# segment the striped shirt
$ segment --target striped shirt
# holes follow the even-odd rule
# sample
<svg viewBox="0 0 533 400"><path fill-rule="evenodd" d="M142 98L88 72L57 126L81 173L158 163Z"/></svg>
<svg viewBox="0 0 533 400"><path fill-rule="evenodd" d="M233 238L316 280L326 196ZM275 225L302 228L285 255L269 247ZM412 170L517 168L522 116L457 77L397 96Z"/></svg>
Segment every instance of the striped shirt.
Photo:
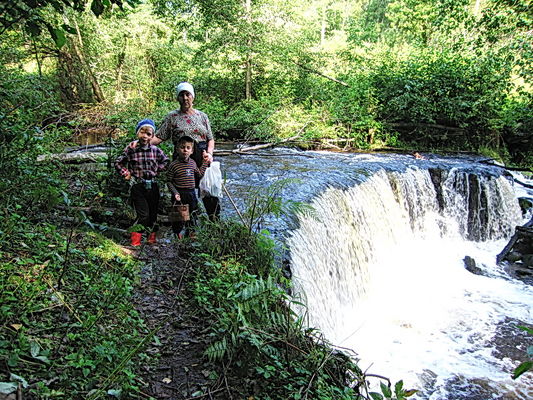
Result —
<svg viewBox="0 0 533 400"><path fill-rule="evenodd" d="M153 145L142 147L137 142L134 147L128 145L124 150L123 154L118 157L115 162L115 167L121 175L125 175L129 171L131 175L137 178L150 180L156 177L158 173L164 170L167 166L169 159L160 148Z"/></svg>
<svg viewBox="0 0 533 400"><path fill-rule="evenodd" d="M183 160L177 159L170 164L167 174L168 187L173 194L174 195L178 193L178 189L195 189L195 177L202 178L208 166L205 162L199 170L196 163L190 156L187 160Z"/></svg>

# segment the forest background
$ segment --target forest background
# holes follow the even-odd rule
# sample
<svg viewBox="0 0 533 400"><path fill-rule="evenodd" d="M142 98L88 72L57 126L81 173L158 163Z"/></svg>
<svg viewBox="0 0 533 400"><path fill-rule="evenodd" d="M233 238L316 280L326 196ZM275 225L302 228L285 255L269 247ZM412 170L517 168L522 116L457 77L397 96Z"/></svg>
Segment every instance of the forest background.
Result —
<svg viewBox="0 0 533 400"><path fill-rule="evenodd" d="M300 140L349 138L348 146L365 149L387 146L415 146L425 149L496 150L507 161L531 165L532 137L531 87L532 59L532 15L530 3L524 0L449 0L293 1L264 0L224 1L215 0L122 2L105 0L61 2L57 1L20 0L5 2L0 35L2 126L4 144L24 133L53 135L57 128L75 128L85 122L63 113L99 105L104 121L124 132L131 132L137 120L150 116L158 123L169 110L176 108L174 88L179 81L192 81L197 93L196 106L209 115L217 139L279 140L297 135Z"/></svg>
<svg viewBox="0 0 533 400"><path fill-rule="evenodd" d="M209 115L217 141L290 141L303 148L324 147L354 149L402 148L419 151L476 151L526 169L533 165L533 114L532 105L533 39L532 9L528 0L253 0L233 1L211 0L142 1L134 0L14 0L0 2L0 191L1 320L5 321L0 331L1 389L22 387L40 398L113 395L139 391L133 360L148 356L143 353L149 333L129 301L136 280L135 263L101 235L80 206L125 206L112 170L88 173L63 164L37 162L39 156L85 141L92 133L118 151L132 138L136 121L150 116L158 124L168 112L176 108L175 85L187 79L196 89L195 106ZM283 377L285 384L297 386L276 363L267 371L264 358L254 371L267 383L266 375ZM309 393L317 369L292 361L299 369ZM231 358L230 338L218 356ZM223 292L243 282L226 282L216 290ZM242 242L245 235L238 229L225 227ZM277 398L297 398L294 387ZM239 338L259 346L258 336ZM273 384L265 393L282 390ZM273 283L265 277L259 287ZM262 321L266 330L273 321ZM231 317L217 309L210 312ZM243 321L232 321L234 329ZM196 287L208 287L204 280Z"/></svg>

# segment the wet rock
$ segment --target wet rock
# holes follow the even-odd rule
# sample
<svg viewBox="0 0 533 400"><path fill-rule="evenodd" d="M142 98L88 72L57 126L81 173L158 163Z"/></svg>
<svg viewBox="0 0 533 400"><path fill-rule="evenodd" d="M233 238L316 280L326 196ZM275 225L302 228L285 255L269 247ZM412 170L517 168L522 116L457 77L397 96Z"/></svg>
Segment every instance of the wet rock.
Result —
<svg viewBox="0 0 533 400"><path fill-rule="evenodd" d="M507 271L510 275L527 283L531 284L533 281L533 226L533 217L532 220L523 226L516 227L515 233L503 250L497 257L497 262L505 265Z"/></svg>
<svg viewBox="0 0 533 400"><path fill-rule="evenodd" d="M524 215L531 209L533 209L533 199L525 197L522 197L518 199L519 203L520 206Z"/></svg>
<svg viewBox="0 0 533 400"><path fill-rule="evenodd" d="M516 251L512 251L506 256L506 260L511 262L515 262L521 259L522 257L521 253L520 253Z"/></svg>
<svg viewBox="0 0 533 400"><path fill-rule="evenodd" d="M484 275L486 275L484 271L482 269L477 266L476 262L473 258L469 256L465 256L463 260L466 270L476 275L486 276Z"/></svg>

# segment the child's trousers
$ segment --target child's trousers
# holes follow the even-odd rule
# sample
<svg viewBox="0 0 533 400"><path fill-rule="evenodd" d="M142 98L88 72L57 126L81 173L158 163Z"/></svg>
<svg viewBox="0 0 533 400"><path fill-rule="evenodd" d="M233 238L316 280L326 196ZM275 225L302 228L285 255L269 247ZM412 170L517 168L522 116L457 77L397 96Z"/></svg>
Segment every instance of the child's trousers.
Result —
<svg viewBox="0 0 533 400"><path fill-rule="evenodd" d="M156 182L152 182L150 189L146 189L145 184L141 183L134 184L131 188L131 198L137 217L136 224L141 224L148 230L157 231L157 213L159 205L160 195L159 188Z"/></svg>

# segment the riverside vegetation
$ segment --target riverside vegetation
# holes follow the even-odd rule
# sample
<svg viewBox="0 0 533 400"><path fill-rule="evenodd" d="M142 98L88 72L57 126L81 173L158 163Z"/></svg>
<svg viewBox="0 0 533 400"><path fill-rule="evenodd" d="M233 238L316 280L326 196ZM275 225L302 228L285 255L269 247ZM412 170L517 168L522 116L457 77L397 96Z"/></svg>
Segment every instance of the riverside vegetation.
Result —
<svg viewBox="0 0 533 400"><path fill-rule="evenodd" d="M530 5L526 0L473 2L464 0L294 1L261 0L240 2L75 0L69 2L18 0L0 4L0 167L3 175L0 184L0 393L21 392L27 398L63 398L142 397L137 366L154 362L154 356L145 350L157 338L133 306L132 298L139 281L139 261L124 253L112 229L130 212L111 166L95 172L57 161L37 162L38 155L61 152L90 133L110 145L109 161L124 145L135 122L148 116L159 122L175 105L172 88L180 80L190 80L197 89L197 106L210 116L217 139L278 142L285 140L302 148L363 149L392 148L483 152L520 168L532 168L533 122L531 81L532 54ZM223 221L209 229L229 231L222 236L200 231L197 239L203 250L193 262L199 272L187 282L199 311L209 323L212 342L205 354L221 375L232 372L245 376L258 399L402 398L412 394L401 385L382 382L380 394L366 392L367 377L350 358L335 350L314 330L308 330L290 308L289 285L277 266L272 239L259 229L261 217L271 212L294 212L275 200L275 188L261 209L259 195L243 222ZM99 209L98 220L81 210L88 207ZM515 377L531 368L531 363L522 365ZM108 209L125 210L113 215Z"/></svg>

